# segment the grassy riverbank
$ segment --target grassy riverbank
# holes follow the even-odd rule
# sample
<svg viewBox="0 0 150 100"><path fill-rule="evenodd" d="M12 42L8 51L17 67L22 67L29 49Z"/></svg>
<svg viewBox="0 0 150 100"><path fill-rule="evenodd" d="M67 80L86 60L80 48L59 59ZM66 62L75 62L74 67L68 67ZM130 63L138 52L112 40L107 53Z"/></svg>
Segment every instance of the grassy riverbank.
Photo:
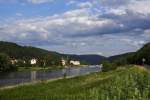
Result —
<svg viewBox="0 0 150 100"><path fill-rule="evenodd" d="M88 75L73 78L67 79L61 79L56 81L50 82L43 82L31 85L20 86L15 88L9 89L0 90L0 100L149 100L150 98L150 71L143 68L137 67L133 67L131 68L121 68L114 71L102 73L95 73Z"/></svg>

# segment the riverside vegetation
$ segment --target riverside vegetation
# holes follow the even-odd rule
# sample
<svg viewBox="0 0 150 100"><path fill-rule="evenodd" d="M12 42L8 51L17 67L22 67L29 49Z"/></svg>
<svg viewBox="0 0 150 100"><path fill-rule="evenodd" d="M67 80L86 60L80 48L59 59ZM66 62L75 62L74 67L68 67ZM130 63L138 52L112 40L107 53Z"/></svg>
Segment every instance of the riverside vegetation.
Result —
<svg viewBox="0 0 150 100"><path fill-rule="evenodd" d="M126 66L124 67L120 67L115 70L107 72L100 72L78 77L67 79L62 79L50 82L47 81L31 85L19 86L15 88L5 89L1 89L0 92L0 100L150 100L150 72L149 70L139 66Z"/></svg>
<svg viewBox="0 0 150 100"><path fill-rule="evenodd" d="M88 75L67 79L62 79L54 81L42 81L42 82L30 85L19 86L14 88L6 88L8 89L1 88L0 91L0 100L150 100L150 73L149 69L145 69L144 67L138 66L134 66L137 65L146 64L150 65L150 43L148 43L142 48L136 52L117 56L108 58L103 62L103 66L102 71L104 72L93 73ZM11 65L10 60L11 57L16 57L14 58L24 60L27 62L32 58L39 58L39 62L40 61L38 66L42 67L43 63L43 59L47 62L46 66L52 66L56 67L56 66L60 65L60 61L61 57L60 55L54 52L52 52L44 51L40 49L29 47L21 47L15 44L6 43L2 42L0 47L0 72L11 71L18 69L22 64L23 63L18 63L21 65L13 66ZM24 67L29 67L28 62L27 65L22 66ZM143 57L145 60L145 62L142 62ZM19 69L24 71L25 70L23 68ZM8 49L10 47L13 49ZM44 69L46 68L43 65ZM33 68L32 66L31 69Z"/></svg>
<svg viewBox="0 0 150 100"><path fill-rule="evenodd" d="M51 51L46 50L34 47L28 46L22 46L15 43L9 42L0 41L0 72L15 71L29 71L42 69L43 70L47 70L64 68L62 65L61 60L62 58L65 59L67 64L65 65L68 65L70 60L75 60L80 61L81 65L88 65L92 64L96 65L100 63L101 60L105 59L105 57L98 55L80 55L62 54L57 52ZM31 64L31 59L35 59L37 60L36 64L32 65ZM13 61L13 65L12 63Z"/></svg>

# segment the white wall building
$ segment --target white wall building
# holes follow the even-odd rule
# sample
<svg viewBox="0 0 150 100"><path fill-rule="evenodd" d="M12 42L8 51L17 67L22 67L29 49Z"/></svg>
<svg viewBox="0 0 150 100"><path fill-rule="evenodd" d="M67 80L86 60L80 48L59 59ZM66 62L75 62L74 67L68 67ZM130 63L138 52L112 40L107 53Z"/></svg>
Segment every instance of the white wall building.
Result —
<svg viewBox="0 0 150 100"><path fill-rule="evenodd" d="M80 61L74 61L72 60L71 59L70 64L78 66L76 65L80 65Z"/></svg>
<svg viewBox="0 0 150 100"><path fill-rule="evenodd" d="M19 62L17 61L19 60L13 59L15 60L11 60L11 64L13 64L13 65Z"/></svg>
<svg viewBox="0 0 150 100"><path fill-rule="evenodd" d="M31 59L30 63L32 64L30 65L33 65L37 63L37 59Z"/></svg>
<svg viewBox="0 0 150 100"><path fill-rule="evenodd" d="M64 67L66 64L66 60L62 59L61 62Z"/></svg>

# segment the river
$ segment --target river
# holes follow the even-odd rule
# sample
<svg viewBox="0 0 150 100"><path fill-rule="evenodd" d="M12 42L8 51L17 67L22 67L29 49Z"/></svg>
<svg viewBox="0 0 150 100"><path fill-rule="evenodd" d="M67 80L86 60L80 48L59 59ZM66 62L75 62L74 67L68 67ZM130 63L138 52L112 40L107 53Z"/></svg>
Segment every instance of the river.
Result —
<svg viewBox="0 0 150 100"><path fill-rule="evenodd" d="M39 71L23 72L14 72L4 73L0 73L0 87L9 86L11 86L24 83L28 83L36 81L45 80L55 79L60 78L65 76L67 77L71 77L83 75L88 74L93 72L97 72L101 71L101 66L92 65L90 66L78 68L74 67L59 70L47 71Z"/></svg>

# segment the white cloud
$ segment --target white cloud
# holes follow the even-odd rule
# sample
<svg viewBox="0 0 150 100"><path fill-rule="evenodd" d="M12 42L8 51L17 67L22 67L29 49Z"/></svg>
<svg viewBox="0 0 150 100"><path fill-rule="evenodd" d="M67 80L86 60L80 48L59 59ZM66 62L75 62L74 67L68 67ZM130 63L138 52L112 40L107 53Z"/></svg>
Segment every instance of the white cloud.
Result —
<svg viewBox="0 0 150 100"><path fill-rule="evenodd" d="M91 15L88 9L78 9L74 10L68 11L62 14L58 15L51 16L47 17L37 18L22 20L18 20L11 24L9 24L6 26L5 26L3 30L0 30L1 34L6 34L9 36L6 36L16 40L16 39L21 40L23 37L26 41L28 39L32 40L34 39L38 40L38 39L46 41L48 41L52 38L60 38L65 37L63 38L70 36L70 37L76 35L76 36L81 35L85 35L90 33L88 32L96 32L108 24L112 24L115 23L111 20L107 19L100 19L96 17L98 16L92 15ZM3 35L1 35L5 37L4 38L8 39Z"/></svg>
<svg viewBox="0 0 150 100"><path fill-rule="evenodd" d="M145 29L144 34L149 34L150 36L150 29L146 30Z"/></svg>
<svg viewBox="0 0 150 100"><path fill-rule="evenodd" d="M143 36L145 38L150 38L150 29L148 29L143 32L145 33L140 36Z"/></svg>
<svg viewBox="0 0 150 100"><path fill-rule="evenodd" d="M52 0L27 0L29 3L38 4L50 2L54 1Z"/></svg>
<svg viewBox="0 0 150 100"><path fill-rule="evenodd" d="M116 9L112 8L107 11L107 13L111 14L120 15L125 15L126 13L126 9L124 7L120 7Z"/></svg>
<svg viewBox="0 0 150 100"><path fill-rule="evenodd" d="M134 12L135 13L147 15L150 14L150 9L149 11L150 7L150 1L148 0L139 0L141 1L136 1L132 2L128 5L128 9Z"/></svg>
<svg viewBox="0 0 150 100"><path fill-rule="evenodd" d="M16 13L16 16L22 16L22 13Z"/></svg>
<svg viewBox="0 0 150 100"><path fill-rule="evenodd" d="M66 17L72 17L85 16L89 16L90 12L90 10L88 9L74 9L76 10L71 10L64 13L63 16Z"/></svg>
<svg viewBox="0 0 150 100"><path fill-rule="evenodd" d="M77 1L73 0L69 0L66 4L68 5L72 5L77 3Z"/></svg>
<svg viewBox="0 0 150 100"><path fill-rule="evenodd" d="M80 8L89 8L93 6L94 5L90 2L81 2L83 3L79 3L77 6Z"/></svg>
<svg viewBox="0 0 150 100"><path fill-rule="evenodd" d="M137 17L142 14L147 15L149 14L149 11L145 9L149 9L149 3L147 0L147 4L141 1L131 2L128 0L128 3L124 0L119 1L117 0L109 1L111 0L105 0L110 3L103 2L99 2L103 0L97 0L82 2L77 1L73 0L69 0L67 5L71 5L75 4L76 8L67 11L61 14L56 14L52 16L43 17L39 17L15 21L8 24L0 28L0 40L6 40L18 42L22 42L25 44L36 45L40 45L37 43L44 43L41 47L48 48L51 50L57 51L65 53L89 54L93 53L98 54L102 54L108 56L128 52L134 51L150 39L147 34L149 34L149 30L144 31L145 30L133 24L137 21L135 20L132 25L132 20L136 18L139 20ZM133 36L123 31L132 31L132 27L135 27L141 29L141 34L144 30L143 36L137 34L135 37L136 31ZM53 0L28 0L28 2L35 4L39 4L49 2ZM128 11L134 12L134 15L128 15ZM99 16L107 13L109 15L103 17ZM118 1L119 6L113 2ZM97 9L96 14L92 9ZM128 30L128 24L132 26ZM112 3L116 6L111 6ZM17 16L20 13L16 13ZM109 16L114 15L116 16Z"/></svg>

